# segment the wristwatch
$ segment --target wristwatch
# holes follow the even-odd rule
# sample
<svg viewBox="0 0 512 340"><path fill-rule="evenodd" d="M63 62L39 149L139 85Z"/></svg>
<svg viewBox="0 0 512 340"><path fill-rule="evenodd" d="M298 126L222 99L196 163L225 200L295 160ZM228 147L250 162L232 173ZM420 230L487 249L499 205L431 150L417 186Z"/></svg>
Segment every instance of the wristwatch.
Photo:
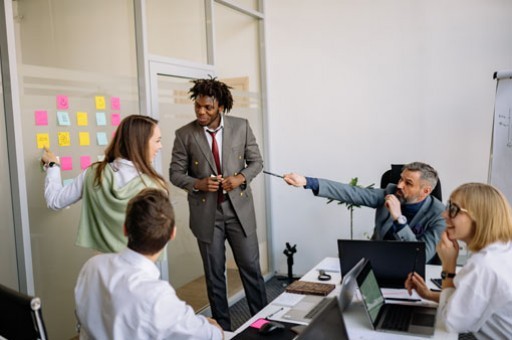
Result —
<svg viewBox="0 0 512 340"><path fill-rule="evenodd" d="M453 279L456 275L456 273L450 273L443 271L441 273L441 277L443 280L447 278L449 278Z"/></svg>
<svg viewBox="0 0 512 340"><path fill-rule="evenodd" d="M396 220L399 225L403 225L407 224L407 219L404 215L400 215L397 219L398 220Z"/></svg>

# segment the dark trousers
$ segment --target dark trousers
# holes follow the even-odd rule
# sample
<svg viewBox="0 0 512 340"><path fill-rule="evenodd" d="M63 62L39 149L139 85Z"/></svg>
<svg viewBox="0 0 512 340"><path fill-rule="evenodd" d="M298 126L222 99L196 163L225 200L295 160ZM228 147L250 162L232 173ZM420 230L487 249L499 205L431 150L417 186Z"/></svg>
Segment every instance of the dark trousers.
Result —
<svg viewBox="0 0 512 340"><path fill-rule="evenodd" d="M218 205L213 238L211 244L197 240L202 258L206 280L208 296L213 317L224 330L231 330L231 321L229 313L225 272L226 254L225 240L229 241L240 275L251 314L253 315L267 305L267 300L264 282L261 272L259 260L259 249L256 231L246 237L231 203L228 199Z"/></svg>

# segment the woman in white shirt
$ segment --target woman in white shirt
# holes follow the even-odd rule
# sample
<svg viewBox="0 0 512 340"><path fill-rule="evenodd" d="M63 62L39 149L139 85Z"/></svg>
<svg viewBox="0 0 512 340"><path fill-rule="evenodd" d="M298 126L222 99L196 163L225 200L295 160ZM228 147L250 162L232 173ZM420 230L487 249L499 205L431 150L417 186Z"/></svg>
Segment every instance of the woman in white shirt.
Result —
<svg viewBox="0 0 512 340"><path fill-rule="evenodd" d="M82 200L81 214L76 244L80 246L94 249L101 252L118 252L126 246L127 240L123 233L123 225L127 202L145 187L156 187L168 192L165 181L152 166L152 162L158 151L162 148L161 141L161 133L158 125L158 121L150 117L141 115L130 115L123 119L118 127L112 140L106 149L103 161L97 162L85 170L68 185L62 186L59 160L50 150L46 148L41 160L46 170L45 189L44 195L49 209L60 210Z"/></svg>
<svg viewBox="0 0 512 340"><path fill-rule="evenodd" d="M439 321L443 322L447 330L453 332L471 332L479 339L512 339L512 215L510 205L502 193L492 186L480 183L468 183L460 186L452 193L443 216L446 221L446 228L437 247L437 252L442 262L442 292L430 291L422 278L416 272L409 276L405 284L410 293L413 288L422 297L439 303ZM458 240L465 242L472 254L465 264L456 275L456 263L459 251Z"/></svg>

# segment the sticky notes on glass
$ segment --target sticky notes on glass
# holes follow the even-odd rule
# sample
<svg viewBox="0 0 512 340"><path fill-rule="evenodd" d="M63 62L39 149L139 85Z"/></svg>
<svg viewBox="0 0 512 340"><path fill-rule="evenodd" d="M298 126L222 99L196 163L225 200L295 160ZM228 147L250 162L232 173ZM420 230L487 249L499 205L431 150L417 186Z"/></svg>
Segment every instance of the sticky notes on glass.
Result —
<svg viewBox="0 0 512 340"><path fill-rule="evenodd" d="M98 110L102 110L106 109L105 97L103 96L95 96L95 108Z"/></svg>
<svg viewBox="0 0 512 340"><path fill-rule="evenodd" d="M70 126L71 124L68 112L64 111L57 111L57 121L59 126Z"/></svg>
<svg viewBox="0 0 512 340"><path fill-rule="evenodd" d="M57 105L57 109L62 110L66 110L69 108L68 97L65 95L57 95L56 97Z"/></svg>
<svg viewBox="0 0 512 340"><path fill-rule="evenodd" d="M73 183L73 179L64 179L63 182L63 186L65 186L69 185Z"/></svg>
<svg viewBox="0 0 512 340"><path fill-rule="evenodd" d="M111 104L111 110L115 111L119 111L121 109L120 106L120 98L118 97L112 97L110 98Z"/></svg>
<svg viewBox="0 0 512 340"><path fill-rule="evenodd" d="M73 168L72 161L72 157L67 157L68 156L64 157L60 157L60 160L61 170L66 171L72 170Z"/></svg>
<svg viewBox="0 0 512 340"><path fill-rule="evenodd" d="M121 118L119 113L112 113L111 116L111 125L114 126L118 126L120 124Z"/></svg>
<svg viewBox="0 0 512 340"><path fill-rule="evenodd" d="M105 159L105 155L97 155L97 160L101 162L102 161Z"/></svg>
<svg viewBox="0 0 512 340"><path fill-rule="evenodd" d="M107 145L108 142L107 135L105 132L97 132L96 136L97 142L98 145L102 146Z"/></svg>
<svg viewBox="0 0 512 340"><path fill-rule="evenodd" d="M82 146L86 146L90 145L90 137L89 132L79 132L79 145Z"/></svg>
<svg viewBox="0 0 512 340"><path fill-rule="evenodd" d="M106 126L107 122L106 121L106 116L105 112L96 112L96 122L97 126Z"/></svg>
<svg viewBox="0 0 512 340"><path fill-rule="evenodd" d="M80 126L87 126L88 124L88 117L86 112L78 112L76 113L77 121L77 125Z"/></svg>
<svg viewBox="0 0 512 340"><path fill-rule="evenodd" d="M47 133L38 133L37 135L36 133L37 147L39 149L45 148L43 147L46 146L49 148L50 146L49 134Z"/></svg>
<svg viewBox="0 0 512 340"><path fill-rule="evenodd" d="M48 115L46 110L36 110L35 113L35 122L37 126L47 126L48 124Z"/></svg>
<svg viewBox="0 0 512 340"><path fill-rule="evenodd" d="M91 157L89 156L80 156L80 166L82 170L84 170L90 166L91 162Z"/></svg>
<svg viewBox="0 0 512 340"><path fill-rule="evenodd" d="M59 146L70 146L71 144L70 137L70 133L68 132L58 132L58 142Z"/></svg>

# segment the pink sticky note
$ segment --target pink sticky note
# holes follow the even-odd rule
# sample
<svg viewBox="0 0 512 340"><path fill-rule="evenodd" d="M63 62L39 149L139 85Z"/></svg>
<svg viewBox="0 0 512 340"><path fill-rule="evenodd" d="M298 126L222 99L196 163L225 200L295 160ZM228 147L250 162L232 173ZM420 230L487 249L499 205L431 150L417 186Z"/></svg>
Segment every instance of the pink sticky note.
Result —
<svg viewBox="0 0 512 340"><path fill-rule="evenodd" d="M91 162L91 157L89 156L80 156L80 165L82 170L84 170L90 166Z"/></svg>
<svg viewBox="0 0 512 340"><path fill-rule="evenodd" d="M120 109L120 98L118 97L111 97L110 102L111 100L111 110L119 111Z"/></svg>
<svg viewBox="0 0 512 340"><path fill-rule="evenodd" d="M256 328L257 329L261 328L264 324L268 323L269 321L263 318L259 318L251 324L250 323L250 327Z"/></svg>
<svg viewBox="0 0 512 340"><path fill-rule="evenodd" d="M48 125L48 116L47 111L43 110L38 110L36 111L35 112L35 122L37 126L44 126Z"/></svg>
<svg viewBox="0 0 512 340"><path fill-rule="evenodd" d="M117 126L119 125L121 120L120 115L119 113L112 113L111 116L111 122L112 126Z"/></svg>
<svg viewBox="0 0 512 340"><path fill-rule="evenodd" d="M65 95L57 95L57 109L67 109L69 108L68 97Z"/></svg>
<svg viewBox="0 0 512 340"><path fill-rule="evenodd" d="M72 157L60 157L60 161L61 169L64 171L72 170L73 168L72 161Z"/></svg>

